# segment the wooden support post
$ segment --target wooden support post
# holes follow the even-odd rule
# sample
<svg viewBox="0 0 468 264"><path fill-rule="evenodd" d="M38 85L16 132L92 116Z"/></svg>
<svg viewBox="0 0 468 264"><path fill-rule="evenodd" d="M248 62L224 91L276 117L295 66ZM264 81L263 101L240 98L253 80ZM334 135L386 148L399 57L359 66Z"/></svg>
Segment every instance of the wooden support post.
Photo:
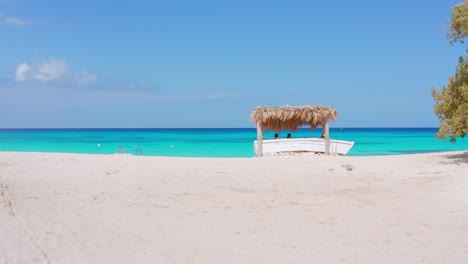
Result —
<svg viewBox="0 0 468 264"><path fill-rule="evenodd" d="M263 153L262 138L263 140L263 129L261 123L262 122L257 122L257 155L258 157L262 157Z"/></svg>
<svg viewBox="0 0 468 264"><path fill-rule="evenodd" d="M329 127L329 122L328 119L324 125L323 124L322 131L323 136L324 134L325 144L325 153L326 155L330 155L330 144Z"/></svg>

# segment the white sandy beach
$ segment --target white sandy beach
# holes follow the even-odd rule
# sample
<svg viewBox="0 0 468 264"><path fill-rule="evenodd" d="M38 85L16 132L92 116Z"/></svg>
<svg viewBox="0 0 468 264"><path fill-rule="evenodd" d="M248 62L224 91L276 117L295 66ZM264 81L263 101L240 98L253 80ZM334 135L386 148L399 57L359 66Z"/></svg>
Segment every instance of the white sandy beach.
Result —
<svg viewBox="0 0 468 264"><path fill-rule="evenodd" d="M226 159L216 158L186 158L140 157L124 155L92 155L1 152L0 160L0 263L275 263L468 263L468 152L372 157L296 156ZM350 172L341 166L348 163L355 168Z"/></svg>

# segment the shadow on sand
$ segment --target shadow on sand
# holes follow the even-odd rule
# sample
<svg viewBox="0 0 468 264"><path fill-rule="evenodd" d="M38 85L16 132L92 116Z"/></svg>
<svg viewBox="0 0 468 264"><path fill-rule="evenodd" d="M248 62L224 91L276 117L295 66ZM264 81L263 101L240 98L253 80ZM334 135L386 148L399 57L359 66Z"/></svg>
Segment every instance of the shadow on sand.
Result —
<svg viewBox="0 0 468 264"><path fill-rule="evenodd" d="M446 159L447 159L447 161L446 163L454 163L459 165L462 164L468 164L468 151L466 152L457 153L445 155L441 156ZM444 163L446 162L442 162Z"/></svg>

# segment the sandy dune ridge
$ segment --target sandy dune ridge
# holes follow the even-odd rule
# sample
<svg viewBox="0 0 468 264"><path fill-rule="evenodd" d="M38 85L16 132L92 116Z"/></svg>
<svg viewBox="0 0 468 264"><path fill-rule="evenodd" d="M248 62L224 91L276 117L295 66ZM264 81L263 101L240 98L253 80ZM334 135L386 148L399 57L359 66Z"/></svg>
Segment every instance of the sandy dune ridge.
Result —
<svg viewBox="0 0 468 264"><path fill-rule="evenodd" d="M305 156L290 156L255 158L197 158L139 157L127 155L85 155L73 154L0 152L0 263L452 263L468 263L468 152L369 157Z"/></svg>

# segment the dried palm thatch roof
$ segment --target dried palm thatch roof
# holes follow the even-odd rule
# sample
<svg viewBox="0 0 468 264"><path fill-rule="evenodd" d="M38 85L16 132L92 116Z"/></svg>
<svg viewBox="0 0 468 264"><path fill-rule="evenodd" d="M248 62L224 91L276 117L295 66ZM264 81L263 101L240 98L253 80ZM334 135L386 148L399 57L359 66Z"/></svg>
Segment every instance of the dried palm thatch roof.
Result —
<svg viewBox="0 0 468 264"><path fill-rule="evenodd" d="M281 130L290 130L294 131L301 126L310 126L313 130L319 126L324 126L328 121L328 119L336 120L337 112L336 108L325 106L311 106L307 105L301 106L291 106L287 105L279 107L259 106L253 109L251 115L252 122L261 123L263 129L273 130L277 132Z"/></svg>

